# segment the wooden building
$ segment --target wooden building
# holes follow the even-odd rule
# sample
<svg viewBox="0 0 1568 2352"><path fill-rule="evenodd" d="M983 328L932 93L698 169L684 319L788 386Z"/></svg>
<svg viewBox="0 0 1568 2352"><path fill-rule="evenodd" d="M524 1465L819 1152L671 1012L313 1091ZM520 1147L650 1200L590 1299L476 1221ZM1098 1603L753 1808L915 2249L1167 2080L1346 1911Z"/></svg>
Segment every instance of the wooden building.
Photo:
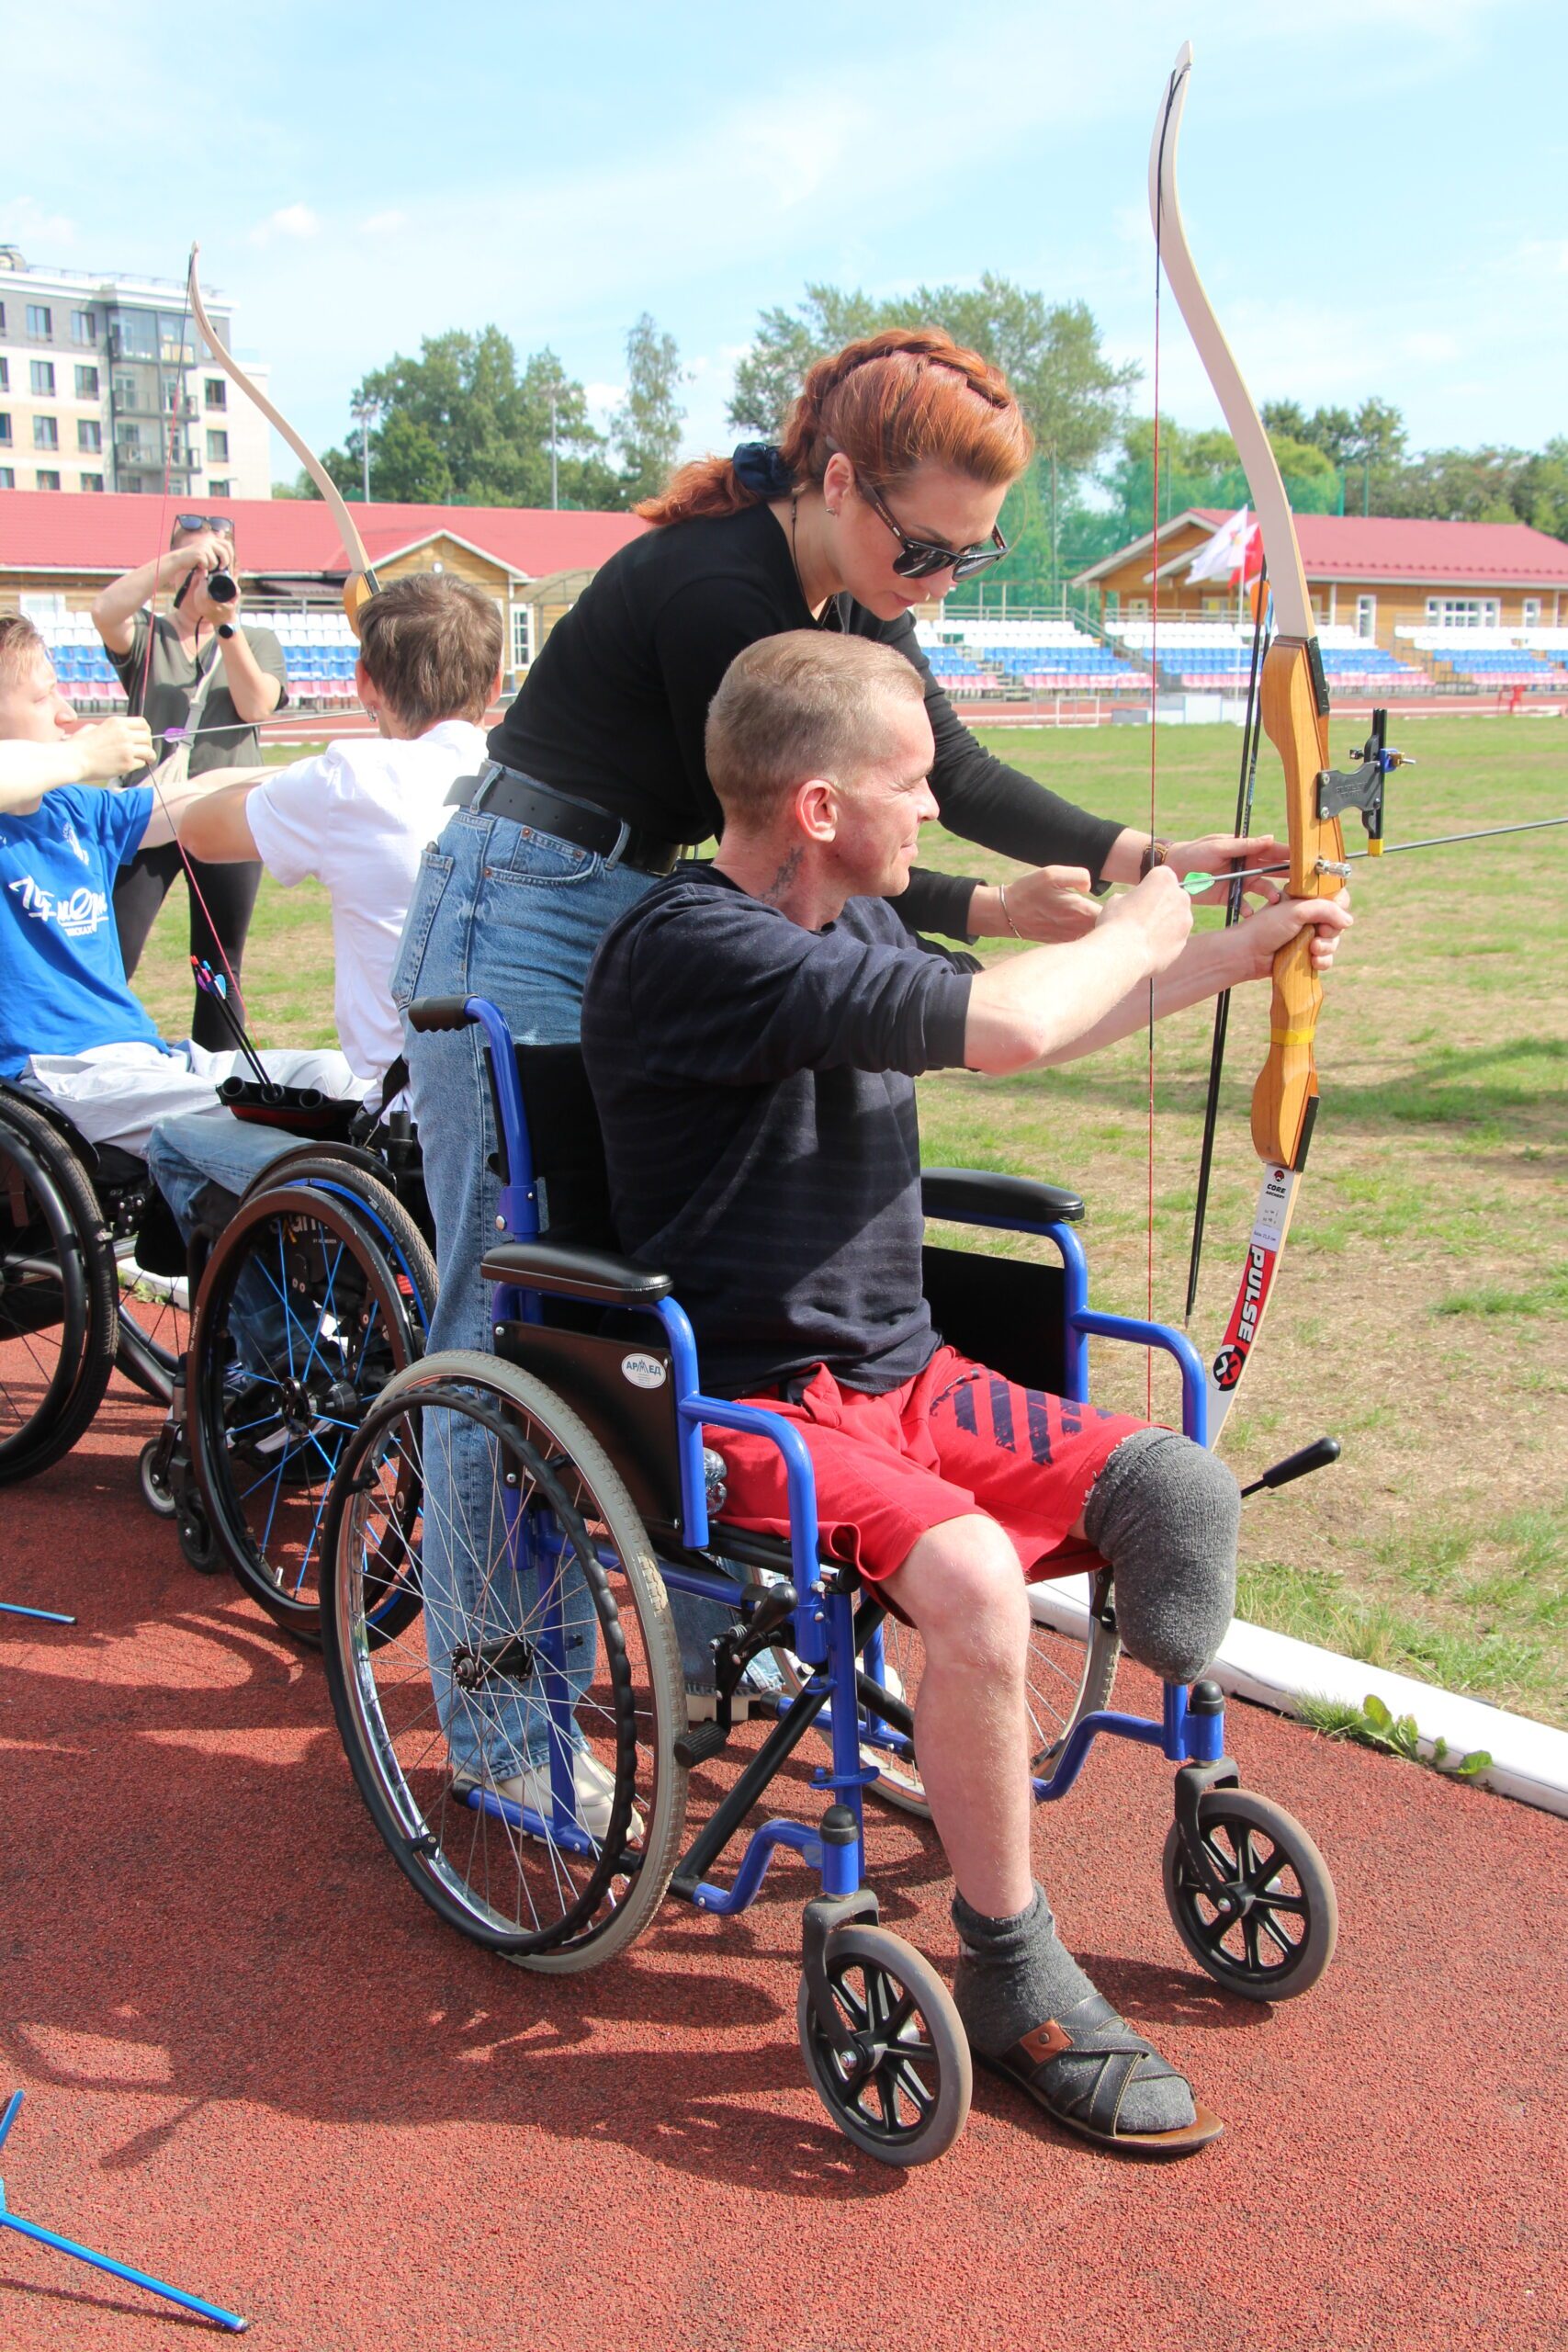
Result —
<svg viewBox="0 0 1568 2352"><path fill-rule="evenodd" d="M1467 627L1510 629L1568 626L1568 544L1524 525L1302 514L1295 523L1313 608L1319 626L1350 627L1370 641L1394 651L1396 631ZM1223 580L1188 581L1191 560L1229 515L1224 509L1190 508L1162 524L1158 537L1158 610L1165 620L1224 620L1239 616L1238 591ZM1147 619L1153 609L1156 587L1154 535L1150 532L1081 572L1072 584L1099 591L1102 621L1114 633L1117 618Z"/></svg>
<svg viewBox="0 0 1568 2352"><path fill-rule="evenodd" d="M505 621L509 667L514 675L528 666L548 629L609 556L647 527L631 514L374 503L353 506L370 559L383 582L418 571L446 571L493 596ZM20 609L23 597L55 596L71 611L87 609L107 581L148 561L167 546L181 499L110 493L74 497L17 490L0 492L0 611ZM319 500L224 501L222 510L234 525L237 571L247 605L270 609L335 607L348 565L332 514Z"/></svg>

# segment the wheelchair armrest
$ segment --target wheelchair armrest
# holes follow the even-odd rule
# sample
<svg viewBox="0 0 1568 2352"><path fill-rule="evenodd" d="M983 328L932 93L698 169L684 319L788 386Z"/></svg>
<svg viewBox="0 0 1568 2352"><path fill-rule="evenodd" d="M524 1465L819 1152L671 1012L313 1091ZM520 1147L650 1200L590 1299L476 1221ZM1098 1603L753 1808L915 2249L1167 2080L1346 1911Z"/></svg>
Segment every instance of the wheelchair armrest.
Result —
<svg viewBox="0 0 1568 2352"><path fill-rule="evenodd" d="M671 1279L619 1254L540 1240L500 1244L482 1260L481 1273L488 1280L542 1294L625 1307L649 1307L671 1294Z"/></svg>
<svg viewBox="0 0 1568 2352"><path fill-rule="evenodd" d="M922 1204L926 1216L1007 1228L1058 1222L1077 1223L1087 1214L1082 1197L1068 1190L1034 1180L989 1171L930 1167L922 1172Z"/></svg>

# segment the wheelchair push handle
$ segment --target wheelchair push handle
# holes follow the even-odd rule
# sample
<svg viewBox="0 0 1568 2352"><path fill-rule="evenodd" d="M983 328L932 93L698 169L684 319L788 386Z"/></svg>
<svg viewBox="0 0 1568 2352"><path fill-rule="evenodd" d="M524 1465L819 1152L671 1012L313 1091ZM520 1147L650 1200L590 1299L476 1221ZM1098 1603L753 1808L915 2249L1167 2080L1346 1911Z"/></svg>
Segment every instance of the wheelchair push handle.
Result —
<svg viewBox="0 0 1568 2352"><path fill-rule="evenodd" d="M407 1018L412 1028L420 1033L454 1031L468 1025L470 1019L468 995L421 998L411 1002L407 1009Z"/></svg>

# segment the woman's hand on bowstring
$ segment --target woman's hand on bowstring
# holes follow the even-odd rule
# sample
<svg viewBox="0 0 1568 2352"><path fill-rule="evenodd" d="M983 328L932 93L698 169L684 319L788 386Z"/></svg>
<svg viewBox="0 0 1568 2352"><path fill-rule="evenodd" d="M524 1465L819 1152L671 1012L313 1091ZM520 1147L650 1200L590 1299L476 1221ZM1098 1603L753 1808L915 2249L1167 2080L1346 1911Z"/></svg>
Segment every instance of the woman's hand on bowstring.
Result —
<svg viewBox="0 0 1568 2352"><path fill-rule="evenodd" d="M1000 939L1016 936L1032 944L1063 944L1083 937L1097 925L1100 905L1089 895L1090 877L1086 868L1050 865L1013 875L1004 886L977 888L971 902L970 928L975 936Z"/></svg>

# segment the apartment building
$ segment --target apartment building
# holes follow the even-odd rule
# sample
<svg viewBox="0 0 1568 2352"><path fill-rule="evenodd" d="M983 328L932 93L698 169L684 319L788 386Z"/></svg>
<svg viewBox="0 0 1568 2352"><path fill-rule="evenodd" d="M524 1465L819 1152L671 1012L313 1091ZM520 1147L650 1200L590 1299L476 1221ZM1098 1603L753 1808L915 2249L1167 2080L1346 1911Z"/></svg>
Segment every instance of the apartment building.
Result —
<svg viewBox="0 0 1568 2352"><path fill-rule="evenodd" d="M186 312L184 287L173 281L42 268L30 265L17 247L0 244L0 490L169 494L197 508L270 496L269 431L264 420L214 364ZM231 330L231 306L209 293L209 315L226 341ZM266 369L247 359L246 368L265 389Z"/></svg>

